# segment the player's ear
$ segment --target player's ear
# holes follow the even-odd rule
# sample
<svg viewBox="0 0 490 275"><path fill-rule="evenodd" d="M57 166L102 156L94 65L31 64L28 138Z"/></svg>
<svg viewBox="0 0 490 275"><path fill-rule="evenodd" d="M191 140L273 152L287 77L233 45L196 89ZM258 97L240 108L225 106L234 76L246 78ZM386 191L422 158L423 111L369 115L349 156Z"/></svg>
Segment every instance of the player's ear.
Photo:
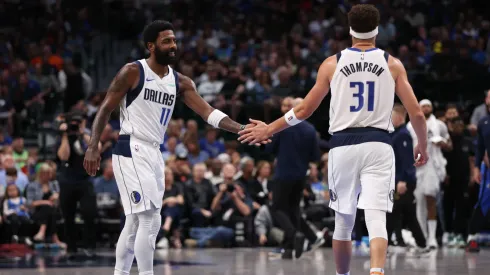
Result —
<svg viewBox="0 0 490 275"><path fill-rule="evenodd" d="M150 52L154 51L155 43L151 42L148 42L147 44L147 48Z"/></svg>

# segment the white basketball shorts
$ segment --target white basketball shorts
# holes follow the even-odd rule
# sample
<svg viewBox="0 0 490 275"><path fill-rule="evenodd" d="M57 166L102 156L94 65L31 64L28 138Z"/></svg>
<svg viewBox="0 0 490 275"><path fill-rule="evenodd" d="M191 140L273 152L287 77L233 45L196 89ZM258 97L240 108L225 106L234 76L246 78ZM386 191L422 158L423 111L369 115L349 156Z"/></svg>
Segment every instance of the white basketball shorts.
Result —
<svg viewBox="0 0 490 275"><path fill-rule="evenodd" d="M112 157L114 174L116 179L124 211L126 215L133 214L156 208L161 208L164 191L164 163L159 144L147 142L128 135L120 135L117 143L114 148Z"/></svg>
<svg viewBox="0 0 490 275"><path fill-rule="evenodd" d="M357 208L365 209L381 210L387 212L392 212L395 189L395 159L393 150L391 145L383 142L363 142L365 143L335 147L329 151L328 174L330 197L330 201L329 206L334 210L343 214L355 214Z"/></svg>
<svg viewBox="0 0 490 275"><path fill-rule="evenodd" d="M416 176L417 178L417 184L415 192L415 195L436 197L440 191L440 180L436 170L431 163L425 165L417 168Z"/></svg>

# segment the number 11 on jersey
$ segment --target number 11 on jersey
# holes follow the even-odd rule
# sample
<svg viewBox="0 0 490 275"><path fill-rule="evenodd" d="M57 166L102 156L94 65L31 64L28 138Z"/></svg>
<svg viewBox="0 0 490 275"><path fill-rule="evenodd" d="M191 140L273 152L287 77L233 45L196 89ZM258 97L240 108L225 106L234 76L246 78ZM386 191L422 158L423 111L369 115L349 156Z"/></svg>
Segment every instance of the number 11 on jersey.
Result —
<svg viewBox="0 0 490 275"><path fill-rule="evenodd" d="M160 120L160 124L163 124L161 125L166 126L169 118L171 109L167 108L162 108L162 112Z"/></svg>
<svg viewBox="0 0 490 275"><path fill-rule="evenodd" d="M350 82L350 87L353 88L357 88L357 92L353 94L353 97L357 98L358 102L357 106L350 105L350 112L359 112L364 106L364 92L365 84L362 82ZM375 86L375 82L373 81L367 81L366 84L368 87L367 111L371 112L372 111L374 110L374 102Z"/></svg>

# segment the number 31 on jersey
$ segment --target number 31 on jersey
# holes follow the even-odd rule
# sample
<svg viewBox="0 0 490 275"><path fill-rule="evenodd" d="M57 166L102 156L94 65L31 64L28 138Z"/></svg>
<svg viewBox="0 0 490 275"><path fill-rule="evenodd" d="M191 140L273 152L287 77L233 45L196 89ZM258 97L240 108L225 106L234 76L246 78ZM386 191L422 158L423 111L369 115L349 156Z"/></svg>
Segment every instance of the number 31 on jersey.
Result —
<svg viewBox="0 0 490 275"><path fill-rule="evenodd" d="M354 88L356 91L353 95L354 98L357 98L358 102L357 101L357 106L351 105L350 108L350 112L358 112L362 110L364 106L365 102L364 93L366 89L365 88L367 85L367 94L368 92L367 99L367 111L371 113L374 109L375 82L373 81L367 81L366 83L360 82L350 82L350 88Z"/></svg>

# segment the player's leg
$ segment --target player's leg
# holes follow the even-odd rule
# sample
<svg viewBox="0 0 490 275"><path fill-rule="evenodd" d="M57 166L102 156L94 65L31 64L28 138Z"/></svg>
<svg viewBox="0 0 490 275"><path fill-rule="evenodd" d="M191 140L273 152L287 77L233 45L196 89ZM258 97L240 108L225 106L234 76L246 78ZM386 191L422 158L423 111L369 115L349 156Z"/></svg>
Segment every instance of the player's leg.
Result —
<svg viewBox="0 0 490 275"><path fill-rule="evenodd" d="M355 224L357 199L360 189L359 175L357 171L359 170L359 161L357 145L352 146L344 146L331 149L329 153L328 172L330 199L329 207L336 211L335 218L335 227L332 246L336 265L337 274L349 274L350 270L350 262L352 251L351 235Z"/></svg>
<svg viewBox="0 0 490 275"><path fill-rule="evenodd" d="M436 232L437 228L437 201L435 197L428 195L425 196L427 208L427 216L428 234L427 241L430 248L437 248Z"/></svg>
<svg viewBox="0 0 490 275"><path fill-rule="evenodd" d="M348 275L350 274L350 263L352 252L352 243L351 239L356 217L356 211L352 214L343 214L336 211L335 216L335 227L332 239L332 245L336 267L337 275L343 274Z"/></svg>
<svg viewBox="0 0 490 275"><path fill-rule="evenodd" d="M114 275L129 275L132 264L134 260L134 247L137 229L138 229L138 219L136 215L132 214L126 216L124 227L119 237L116 248L116 261Z"/></svg>
<svg viewBox="0 0 490 275"><path fill-rule="evenodd" d="M153 275L153 265L154 253L156 242L156 238L158 234L161 224L161 220L160 209L151 207L152 209L135 214L138 219L138 227L135 240L134 247L134 254L136 258L138 266L139 275Z"/></svg>
<svg viewBox="0 0 490 275"><path fill-rule="evenodd" d="M490 216L488 219L485 219L485 217L480 206L477 206L474 210L471 218L469 224L467 242L467 246L466 248L468 252L479 252L479 246L477 240L477 235L481 230L486 220L490 220ZM487 213L487 215L490 215L490 214Z"/></svg>
<svg viewBox="0 0 490 275"><path fill-rule="evenodd" d="M427 202L424 195L423 190L424 181L417 181L417 189L416 189L414 194L416 199L416 216L420 226L425 238L427 238L428 234L427 229Z"/></svg>
<svg viewBox="0 0 490 275"><path fill-rule="evenodd" d="M387 144L379 142L370 142L361 144L359 148L363 153L359 155L363 164L363 168L360 172L360 178L362 191L359 197L358 207L365 210L365 220L370 242L371 262L371 274L378 275L384 274L384 267L386 258L388 243L388 238L386 224L386 212L392 212L395 192L395 182L394 178L395 174L395 162L393 150L391 146Z"/></svg>

